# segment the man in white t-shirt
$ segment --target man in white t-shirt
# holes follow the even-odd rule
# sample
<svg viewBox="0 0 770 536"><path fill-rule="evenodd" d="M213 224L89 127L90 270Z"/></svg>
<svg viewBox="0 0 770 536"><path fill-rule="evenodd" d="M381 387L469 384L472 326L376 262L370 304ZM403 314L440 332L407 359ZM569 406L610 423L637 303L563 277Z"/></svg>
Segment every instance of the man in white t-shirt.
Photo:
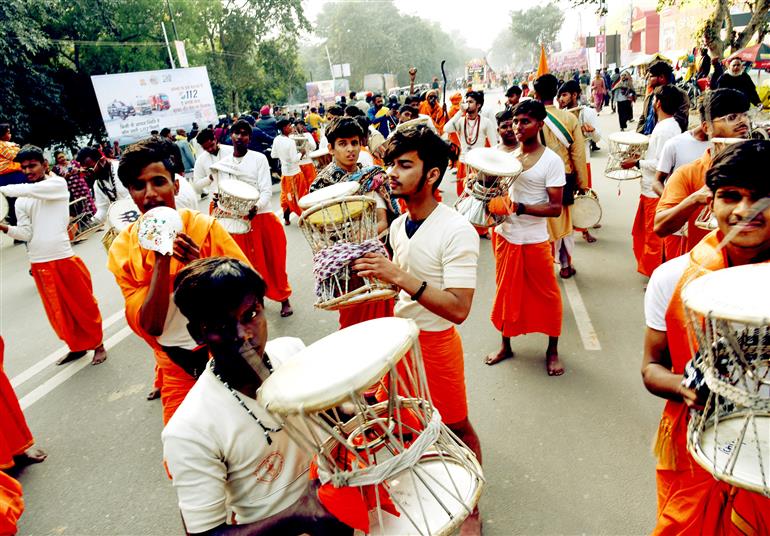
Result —
<svg viewBox="0 0 770 536"><path fill-rule="evenodd" d="M396 133L386 142L385 153L392 194L405 201L408 211L393 222L390 229L390 242L393 252L393 262L382 255L370 253L353 262L353 268L363 277L373 277L392 284L401 290L395 309L396 316L413 319L420 330L419 339L432 401L440 413L443 421L481 459L480 443L468 417L462 341L454 325L462 323L469 314L475 289L479 244L478 234L466 219L447 206L436 201L433 193L439 184L448 164L449 146L426 126L417 126ZM477 512L466 520L463 534L480 534L480 523Z"/></svg>
<svg viewBox="0 0 770 536"><path fill-rule="evenodd" d="M642 174L640 199L634 223L632 228L633 250L637 263L637 271L648 278L663 261L663 241L654 231L654 222L659 196L654 189L659 160L664 144L681 133L681 128L673 115L678 111L682 101L682 93L673 85L664 85L655 89L653 105L656 113L657 121L650 137L645 157L637 162ZM621 164L625 169L637 165L635 161L626 161Z"/></svg>
<svg viewBox="0 0 770 536"><path fill-rule="evenodd" d="M557 346L562 324L562 300L553 268L554 260L548 233L546 218L559 216L562 209L562 192L566 182L563 162L557 154L540 143L539 134L547 115L544 105L537 100L521 101L513 110L498 114L498 122L512 120L519 147L514 153L525 169L513 184L507 196L496 198L489 202L489 212L507 216L503 223L495 228L496 292L491 315L492 323L502 335L502 345L499 350L488 355L485 364L493 365L514 355L511 345L511 337L531 333L542 333L548 336L548 347L546 351L546 369L549 376L559 376L565 372L559 359Z"/></svg>
<svg viewBox="0 0 770 536"><path fill-rule="evenodd" d="M288 534L352 534L352 530L335 520L322 506L307 474L312 457L291 438L278 420L256 401L256 391L272 371L305 346L300 339L288 337L267 341L268 329L264 309L265 281L249 266L236 259L220 257L196 260L178 273L174 282L174 302L189 323L187 328L198 343L208 348L211 358L198 380L163 431L164 462L177 492L179 506L187 533Z"/></svg>
<svg viewBox="0 0 770 536"><path fill-rule="evenodd" d="M279 134L274 138L270 156L280 161L281 169L281 186L280 203L285 225L290 225L289 217L292 212L299 216L302 212L297 203L299 199L305 195L309 187L304 174L300 170L299 163L305 155L306 148L299 150L295 141L289 136L295 133L294 128L290 120L285 118L277 121L276 126Z"/></svg>
<svg viewBox="0 0 770 536"><path fill-rule="evenodd" d="M195 164L193 175L193 186L200 195L206 191L215 192L218 190L218 171L210 169L212 165L218 162L223 158L232 155L233 147L226 145L220 145L214 134L214 131L210 129L204 129L197 135L196 140L203 150L198 153Z"/></svg>
<svg viewBox="0 0 770 536"><path fill-rule="evenodd" d="M76 159L86 173L88 182L93 184L94 199L97 210L93 218L100 223L106 222L110 205L116 201L130 198L129 192L118 179L117 175L118 161L110 159L102 155L97 149L90 147L84 147L78 152Z"/></svg>
<svg viewBox="0 0 770 536"><path fill-rule="evenodd" d="M468 152L474 148L487 146L494 147L497 143L497 132L495 124L480 113L484 103L484 93L480 91L469 91L465 98L465 114L457 114L448 121L445 127L444 136L448 137L450 133L456 133L460 140L461 149L457 171L457 177L456 188L458 197L462 192L465 185L465 178L467 174L467 168L465 164L465 158Z"/></svg>

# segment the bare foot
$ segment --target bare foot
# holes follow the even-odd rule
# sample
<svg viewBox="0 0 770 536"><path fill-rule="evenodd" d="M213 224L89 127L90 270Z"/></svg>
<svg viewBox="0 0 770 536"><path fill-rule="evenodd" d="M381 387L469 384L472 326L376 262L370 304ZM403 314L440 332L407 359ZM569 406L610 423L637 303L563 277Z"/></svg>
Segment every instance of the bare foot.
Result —
<svg viewBox="0 0 770 536"><path fill-rule="evenodd" d="M98 346L98 347L94 349L94 355L91 364L96 365L103 363L107 358L107 354L103 344Z"/></svg>
<svg viewBox="0 0 770 536"><path fill-rule="evenodd" d="M47 453L43 450L37 447L31 447L20 455L14 457L15 464L21 466L25 466L43 462L47 457Z"/></svg>
<svg viewBox="0 0 770 536"><path fill-rule="evenodd" d="M283 300L281 309L280 316L285 318L286 317L290 316L293 314L293 310L288 299L284 301Z"/></svg>
<svg viewBox="0 0 770 536"><path fill-rule="evenodd" d="M546 364L547 372L549 376L560 376L564 374L565 370L563 366L560 361L558 354L546 354Z"/></svg>
<svg viewBox="0 0 770 536"><path fill-rule="evenodd" d="M494 365L506 359L514 357L514 353L501 348L498 352L491 353L484 358L484 363L488 365Z"/></svg>
<svg viewBox="0 0 770 536"><path fill-rule="evenodd" d="M460 536L481 536L482 532L482 525L478 508L476 508L471 515L468 516L460 527Z"/></svg>
<svg viewBox="0 0 770 536"><path fill-rule="evenodd" d="M587 231L583 231L583 237L586 242L591 243L595 243L597 240L594 236L590 234L590 232L586 230Z"/></svg>
<svg viewBox="0 0 770 536"><path fill-rule="evenodd" d="M148 394L146 398L149 401L155 400L160 398L160 389L156 388L153 388Z"/></svg>
<svg viewBox="0 0 770 536"><path fill-rule="evenodd" d="M78 359L86 355L88 351L79 351L77 352L70 352L60 359L54 364L58 365L62 365Z"/></svg>

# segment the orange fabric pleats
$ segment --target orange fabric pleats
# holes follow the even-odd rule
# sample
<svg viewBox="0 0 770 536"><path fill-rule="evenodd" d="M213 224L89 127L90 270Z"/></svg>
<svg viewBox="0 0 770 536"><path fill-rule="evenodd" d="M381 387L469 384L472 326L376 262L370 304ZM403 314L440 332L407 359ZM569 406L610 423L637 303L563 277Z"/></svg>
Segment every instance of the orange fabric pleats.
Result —
<svg viewBox="0 0 770 536"><path fill-rule="evenodd" d="M456 192L459 197L462 193L465 186L465 179L467 175L467 165L463 162L458 162L457 166L456 177Z"/></svg>
<svg viewBox="0 0 770 536"><path fill-rule="evenodd" d="M310 184L305 173L301 172L291 176L281 176L281 183L280 203L282 211L289 210L299 216L302 212L298 205L298 200L308 193Z"/></svg>
<svg viewBox="0 0 770 536"><path fill-rule="evenodd" d="M560 292L553 269L554 260L550 243L546 242L535 244L519 245L510 243L501 236L496 236L493 244L496 263L496 293L492 309L491 320L496 329L505 337L512 337L529 333L541 333L555 337L560 336L562 323L562 302Z"/></svg>
<svg viewBox="0 0 770 536"><path fill-rule="evenodd" d="M464 352L461 338L455 327L438 332L420 331L419 340L432 402L441 414L443 422L448 425L460 422L467 418L468 410L464 369Z"/></svg>
<svg viewBox="0 0 770 536"><path fill-rule="evenodd" d="M0 431L0 470L14 466L13 457L21 454L33 445L34 441L18 401L17 397L3 368L4 356L4 341L0 336Z"/></svg>
<svg viewBox="0 0 770 536"><path fill-rule="evenodd" d="M665 262L686 253L684 249L685 245L684 237L680 235L670 235L662 238Z"/></svg>
<svg viewBox="0 0 770 536"><path fill-rule="evenodd" d="M31 264L32 273L50 323L59 338L65 342L72 352L95 349L102 341L102 321L97 302L94 296L90 274L84 263L79 257L74 256L64 259Z"/></svg>
<svg viewBox="0 0 770 536"><path fill-rule="evenodd" d="M654 221L658 198L652 198L640 195L638 208L632 229L633 250L637 263L637 272L649 277L652 273L663 261L663 241L654 231Z"/></svg>
<svg viewBox="0 0 770 536"><path fill-rule="evenodd" d="M6 474L0 471L0 535L15 535L17 532L17 523L24 510L24 503L22 495L22 487L18 481Z"/></svg>
<svg viewBox="0 0 770 536"><path fill-rule="evenodd" d="M171 360L162 350L156 349L155 353L157 368L155 385L160 388L160 396L163 412L162 411L164 425L167 424L177 409L184 400L188 392L195 385L195 379L186 372L179 366L171 361Z"/></svg>
<svg viewBox="0 0 770 536"><path fill-rule="evenodd" d="M272 300L281 302L289 298L292 291L288 281L286 269L286 255L287 245L286 236L282 224L276 215L272 213L262 213L255 216L251 221L251 230L244 234L233 234L232 236L250 262L253 268L262 276L266 283L266 297Z"/></svg>
<svg viewBox="0 0 770 536"><path fill-rule="evenodd" d="M339 321L341 329L369 320L393 316L394 306L393 298L385 300L371 301L345 308L339 310Z"/></svg>
<svg viewBox="0 0 770 536"><path fill-rule="evenodd" d="M306 182L309 187L317 176L316 166L312 163L306 163L304 164L300 164L300 171L305 177ZM299 196L298 201L302 198Z"/></svg>

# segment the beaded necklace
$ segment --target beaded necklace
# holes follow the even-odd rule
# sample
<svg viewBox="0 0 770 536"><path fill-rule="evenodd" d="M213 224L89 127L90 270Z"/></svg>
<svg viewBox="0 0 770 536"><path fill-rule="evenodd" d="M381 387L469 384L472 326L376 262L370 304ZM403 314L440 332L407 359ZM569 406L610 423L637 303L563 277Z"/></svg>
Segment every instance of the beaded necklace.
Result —
<svg viewBox="0 0 770 536"><path fill-rule="evenodd" d="M477 115L476 119L474 123L475 127L475 135L471 140L468 135L469 131L468 124L468 115L466 114L464 118L464 128L463 133L465 141L468 146L474 146L478 140L479 135L480 131L480 116Z"/></svg>

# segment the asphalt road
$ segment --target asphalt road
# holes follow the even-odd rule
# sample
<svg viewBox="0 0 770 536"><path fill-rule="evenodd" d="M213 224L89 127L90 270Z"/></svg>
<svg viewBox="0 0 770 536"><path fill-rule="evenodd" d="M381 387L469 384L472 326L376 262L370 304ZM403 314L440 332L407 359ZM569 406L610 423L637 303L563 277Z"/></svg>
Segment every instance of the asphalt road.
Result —
<svg viewBox="0 0 770 536"><path fill-rule="evenodd" d="M494 263L489 241L482 241L477 290L471 315L460 328L464 343L471 418L482 441L487 486L480 504L486 535L537 534L644 534L653 527L655 516L654 460L650 448L662 403L645 392L639 375L643 328L643 277L636 273L629 236L639 193L638 183L618 184L603 177L606 151L593 154L594 185L605 211L595 245L578 238L575 259L578 275L563 286L564 316L560 351L568 372L560 378L547 377L544 365L545 336L536 334L514 339L516 358L488 368L482 358L499 346L499 335L488 320L494 293ZM153 357L145 343L127 331L122 314L122 296L105 266L106 256L97 237L74 247L91 270L105 325L110 359L96 368L83 362L55 368L46 358L64 349L47 322L29 270L23 245L0 250L0 330L6 342L6 372L13 381L38 445L48 450L48 460L18 472L28 506L20 525L20 534L110 535L115 534L152 535L183 533L173 491L161 465L161 403L144 400L153 378ZM337 314L313 309L310 250L295 223L288 229L288 267L295 315L281 320L278 303L267 304L270 336L293 335L309 343L337 329ZM617 116L604 112L600 117L604 134L618 130ZM444 185L447 201L453 199L454 184L451 175Z"/></svg>

